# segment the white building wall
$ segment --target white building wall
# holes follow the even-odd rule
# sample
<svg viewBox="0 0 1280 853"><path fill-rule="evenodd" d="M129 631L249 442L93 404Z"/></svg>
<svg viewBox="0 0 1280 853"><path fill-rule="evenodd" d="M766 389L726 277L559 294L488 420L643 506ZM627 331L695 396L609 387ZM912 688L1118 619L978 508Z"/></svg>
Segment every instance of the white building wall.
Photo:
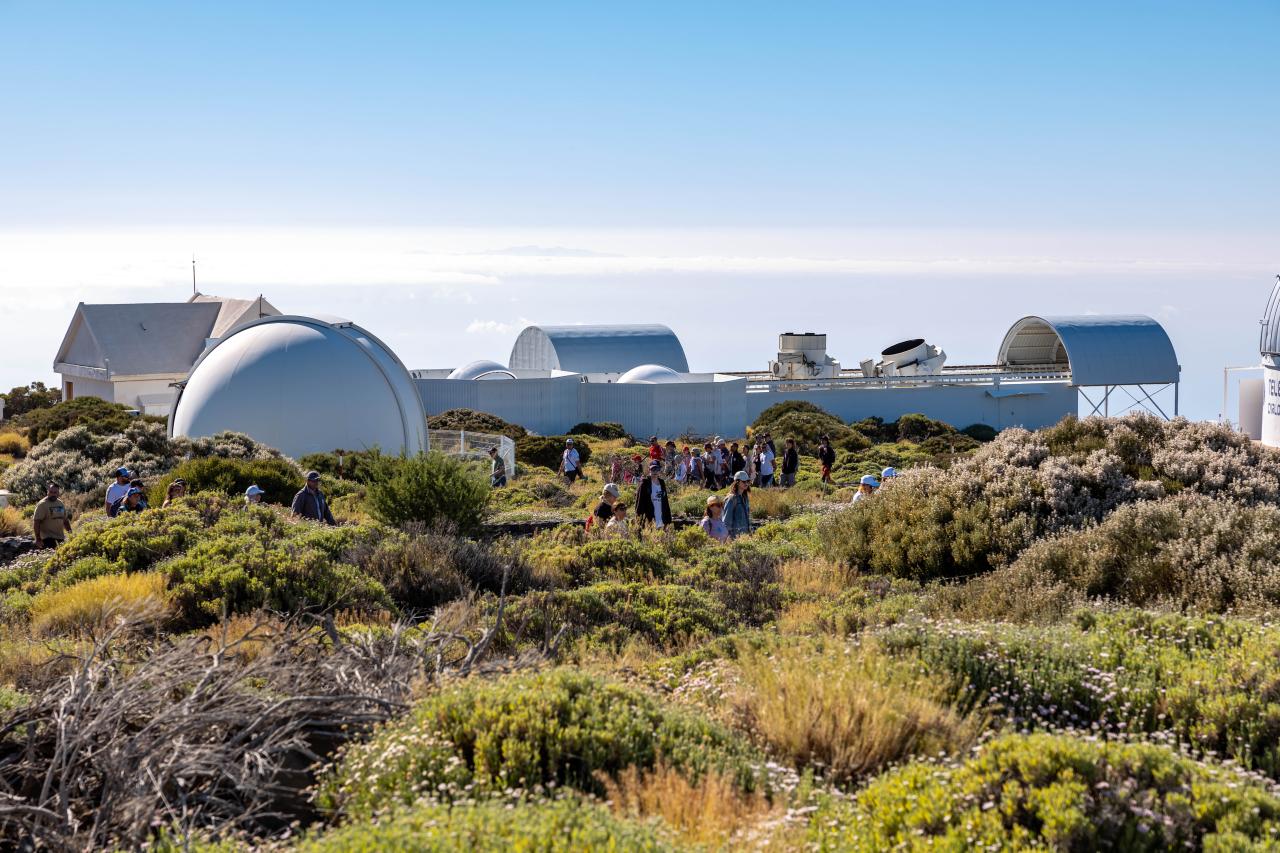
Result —
<svg viewBox="0 0 1280 853"><path fill-rule="evenodd" d="M113 383L103 380L84 378L75 375L61 374L62 378L63 399L86 397L95 397L112 402L115 402L115 389ZM71 395L67 396L70 389Z"/></svg>
<svg viewBox="0 0 1280 853"><path fill-rule="evenodd" d="M1063 383L1018 384L1016 391L1009 384L996 391L990 386L931 386L790 391L784 392L763 391L746 393L745 416L748 424L769 406L788 400L803 400L811 402L845 421L855 421L874 416L891 422L906 413L919 413L961 429L979 422L1000 429L1017 426L1033 429L1051 425L1078 411L1078 391ZM1008 395L997 397L992 393Z"/></svg>
<svg viewBox="0 0 1280 853"><path fill-rule="evenodd" d="M452 408L466 408L489 413L543 435L561 434L583 420L578 387L583 384L577 375L554 377L487 381L420 378L413 380L429 417Z"/></svg>
<svg viewBox="0 0 1280 853"><path fill-rule="evenodd" d="M143 411L147 414L167 415L175 393L171 383L183 377L137 380L113 380L114 394L113 401ZM167 400L169 404L144 403L143 396L149 399L156 398ZM77 383L77 395L79 396L79 383Z"/></svg>

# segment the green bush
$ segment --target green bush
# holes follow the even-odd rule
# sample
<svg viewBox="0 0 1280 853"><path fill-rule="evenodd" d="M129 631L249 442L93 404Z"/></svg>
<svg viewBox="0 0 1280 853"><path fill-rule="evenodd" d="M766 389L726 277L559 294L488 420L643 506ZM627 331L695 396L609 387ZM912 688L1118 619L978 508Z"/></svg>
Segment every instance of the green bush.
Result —
<svg viewBox="0 0 1280 853"><path fill-rule="evenodd" d="M605 806L568 794L551 800L490 800L471 803L419 805L373 821L356 821L304 840L296 848L302 853L347 853L352 850L451 853L530 851L541 853L577 853L590 850L653 852L675 850L654 827L614 817Z"/></svg>
<svg viewBox="0 0 1280 853"><path fill-rule="evenodd" d="M517 640L544 641L566 626L568 638L582 638L590 644L617 650L636 638L664 648L699 639L704 639L727 630L728 624L723 606L707 593L677 584L624 583L608 581L568 590L532 593L513 600L508 605L508 627L521 626L524 632Z"/></svg>
<svg viewBox="0 0 1280 853"><path fill-rule="evenodd" d="M43 382L36 381L26 386L18 386L13 388L7 393L0 395L4 402L4 416L8 419L12 419L36 409L49 408L61 402L63 392L58 388L47 388Z"/></svg>
<svg viewBox="0 0 1280 853"><path fill-rule="evenodd" d="M582 422L569 429L568 434L577 436L582 435L604 440L616 440L627 439L629 435L621 424L613 422L604 422L594 423Z"/></svg>
<svg viewBox="0 0 1280 853"><path fill-rule="evenodd" d="M959 685L954 701L964 707L977 702L1019 727L1068 728L1120 735L1145 732L1195 750L1222 756L1275 778L1280 778L1280 707L1280 629L1245 621L1163 615L1131 610L1100 614L1088 609L1079 613L1079 623L1047 627L951 623L896 626L877 634L877 642L890 651L915 658L941 682Z"/></svg>
<svg viewBox="0 0 1280 853"><path fill-rule="evenodd" d="M427 526L448 522L462 532L472 532L482 525L490 488L487 475L475 464L439 453L433 452L415 456L383 457L373 461L371 481L367 492L367 502L370 512L377 518L394 526L416 521Z"/></svg>
<svg viewBox="0 0 1280 853"><path fill-rule="evenodd" d="M314 453L305 455L298 459L298 465L304 471L315 470L324 477L348 480L365 484L369 483L374 471L374 461L383 456L378 449L367 450L347 451L343 453L341 464L336 453Z"/></svg>
<svg viewBox="0 0 1280 853"><path fill-rule="evenodd" d="M317 800L323 807L361 818L395 803L410 804L423 795L442 801L537 786L569 787L599 794L604 792L598 774L615 774L628 767L651 768L661 761L696 777L711 769L731 775L746 789L761 784L756 768L757 757L740 736L696 714L663 704L645 692L575 670L559 669L528 675L509 676L495 681L470 680L453 685L421 701L408 715L383 727L369 741L346 747L339 763L320 780Z"/></svg>
<svg viewBox="0 0 1280 853"><path fill-rule="evenodd" d="M516 441L516 454L518 463L525 466L537 466L556 471L560 465L568 436L527 436ZM585 466L591 458L592 451L589 442L575 437L575 446L579 454L581 464Z"/></svg>
<svg viewBox="0 0 1280 853"><path fill-rule="evenodd" d="M167 573L180 627L191 628L214 623L223 615L268 610L291 614L303 610L333 609L367 612L391 609L392 604L383 586L354 566L341 562L340 557L358 544L385 537L386 531L365 527L326 528L318 524L291 522L267 507L245 507L222 518L209 533L182 554L165 562L160 568Z"/></svg>
<svg viewBox="0 0 1280 853"><path fill-rule="evenodd" d="M959 431L963 434L972 438L981 443L987 443L995 439L998 434L998 430L984 423L977 423L966 427Z"/></svg>
<svg viewBox="0 0 1280 853"><path fill-rule="evenodd" d="M448 410L428 418L428 429L463 431L505 435L515 441L529 434L522 426L510 423L495 415L470 409L461 408Z"/></svg>
<svg viewBox="0 0 1280 853"><path fill-rule="evenodd" d="M1273 849L1280 832L1280 798L1228 770L1197 763L1161 746L1087 741L1073 737L1040 734L1028 736L1008 735L986 744L976 756L955 767L918 762L880 776L860 793L855 803L831 799L811 818L811 842L820 849L879 851L893 849L1043 849L1066 850Z"/></svg>
<svg viewBox="0 0 1280 853"><path fill-rule="evenodd" d="M919 443L931 438L952 435L956 433L955 428L943 422L932 419L918 413L902 414L896 423L898 440Z"/></svg>
<svg viewBox="0 0 1280 853"><path fill-rule="evenodd" d="M296 465L284 458L266 459L247 459L208 457L184 461L150 487L148 494L151 505L158 506L165 500L168 486L179 477L187 482L188 492L213 491L242 498L247 488L255 484L265 491L263 502L289 506L295 494L304 484L302 473Z"/></svg>
<svg viewBox="0 0 1280 853"><path fill-rule="evenodd" d="M757 436L769 431L780 450L785 438L794 438L802 454L811 454L816 452L821 435L826 434L831 438L833 445L839 447L843 441L853 441L857 447L866 446L867 442L840 419L810 402L798 400L790 400L767 407L756 419L751 426L752 435Z"/></svg>
<svg viewBox="0 0 1280 853"><path fill-rule="evenodd" d="M46 441L71 426L83 425L92 433L100 435L123 432L130 424L143 420L155 423L164 423L163 419L150 416L131 414L127 406L92 397L80 397L51 406L33 409L11 420L12 424L26 429L28 437L33 445Z"/></svg>

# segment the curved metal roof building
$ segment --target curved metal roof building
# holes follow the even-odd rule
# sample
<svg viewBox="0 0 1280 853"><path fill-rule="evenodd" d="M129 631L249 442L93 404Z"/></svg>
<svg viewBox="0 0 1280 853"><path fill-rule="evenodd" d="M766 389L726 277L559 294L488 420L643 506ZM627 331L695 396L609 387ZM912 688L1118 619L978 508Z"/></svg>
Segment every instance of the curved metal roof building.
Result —
<svg viewBox="0 0 1280 853"><path fill-rule="evenodd" d="M686 355L678 338L669 327L656 325L639 325L530 326L523 330L513 346L509 365L511 369L556 370L580 373L623 373L638 365L657 364L681 373L689 372Z"/></svg>
<svg viewBox="0 0 1280 853"><path fill-rule="evenodd" d="M339 449L355 450L377 447L392 453L426 451L428 444L425 411L410 374L391 350L371 334L351 322L295 316L276 316L260 319L235 331L201 356L180 388L169 421L170 435L207 436L226 430L242 432L293 457Z"/></svg>
<svg viewBox="0 0 1280 853"><path fill-rule="evenodd" d="M1011 327L1000 346L997 362L1002 367L1053 367L1070 369L1072 386L1110 386L1178 383L1180 369L1172 342L1158 321L1144 315L1085 316L1030 316L1020 319Z"/></svg>

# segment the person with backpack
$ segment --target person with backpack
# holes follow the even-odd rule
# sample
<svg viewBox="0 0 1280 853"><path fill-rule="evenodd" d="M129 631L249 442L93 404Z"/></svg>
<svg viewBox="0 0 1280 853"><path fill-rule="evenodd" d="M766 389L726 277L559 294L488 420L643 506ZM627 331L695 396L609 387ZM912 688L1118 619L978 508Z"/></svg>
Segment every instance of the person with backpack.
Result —
<svg viewBox="0 0 1280 853"><path fill-rule="evenodd" d="M832 483L831 471L836 459L836 454L830 443L830 437L825 434L820 437L820 441L817 453L818 460L821 467L821 480L825 483Z"/></svg>

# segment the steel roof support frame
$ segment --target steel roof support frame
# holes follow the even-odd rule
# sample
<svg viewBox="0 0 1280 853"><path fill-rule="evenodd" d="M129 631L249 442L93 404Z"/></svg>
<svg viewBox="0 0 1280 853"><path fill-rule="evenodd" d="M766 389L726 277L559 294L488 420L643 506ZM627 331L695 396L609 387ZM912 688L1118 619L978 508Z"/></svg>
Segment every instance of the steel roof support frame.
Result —
<svg viewBox="0 0 1280 853"><path fill-rule="evenodd" d="M1116 414L1118 416L1136 408L1158 415L1166 420L1172 420L1168 414L1155 399L1155 395L1172 388L1174 395L1173 417L1178 416L1180 383L1174 382L1165 384L1149 389L1145 384L1137 384L1132 386L1118 385L1092 386L1103 388L1103 396L1096 400L1085 390L1086 386L1077 386L1077 390L1091 408L1086 417L1097 416L1110 417L1110 399L1113 392L1122 391L1130 398L1131 402L1118 410ZM1135 395L1129 388L1136 388L1139 393Z"/></svg>

